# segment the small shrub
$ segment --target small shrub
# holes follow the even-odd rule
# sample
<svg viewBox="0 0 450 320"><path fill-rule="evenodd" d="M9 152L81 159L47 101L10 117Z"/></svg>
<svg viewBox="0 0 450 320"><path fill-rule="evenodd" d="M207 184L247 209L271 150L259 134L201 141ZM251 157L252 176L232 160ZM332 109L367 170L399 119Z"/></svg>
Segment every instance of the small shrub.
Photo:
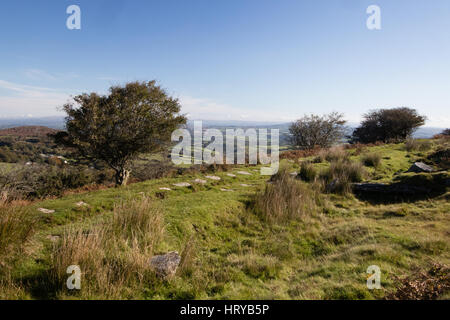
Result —
<svg viewBox="0 0 450 320"><path fill-rule="evenodd" d="M104 172L80 167L69 167L61 168L53 166L43 165L35 165L27 167L23 167L9 172L0 176L0 189L8 191L8 201L14 200L43 198L51 196L61 196L66 190L75 189L90 185L104 182L108 175Z"/></svg>
<svg viewBox="0 0 450 320"><path fill-rule="evenodd" d="M362 155L361 160L361 161L365 166L377 168L380 165L381 161L381 157L379 154L375 153L369 153Z"/></svg>

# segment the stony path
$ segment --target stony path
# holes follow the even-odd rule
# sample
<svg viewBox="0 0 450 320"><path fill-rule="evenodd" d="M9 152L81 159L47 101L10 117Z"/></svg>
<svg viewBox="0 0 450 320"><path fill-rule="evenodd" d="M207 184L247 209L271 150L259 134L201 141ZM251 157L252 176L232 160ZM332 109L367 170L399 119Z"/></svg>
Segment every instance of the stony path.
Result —
<svg viewBox="0 0 450 320"><path fill-rule="evenodd" d="M193 182L191 183L204 185L208 184L208 180L218 181L222 180L222 178L218 176L214 175L205 175L204 178L205 179L197 178L191 181ZM232 173L226 173L226 176L233 178L236 178L237 176L238 175L253 176L253 173L246 171L242 170L240 171L236 171L236 174ZM179 183L174 183L172 184L173 186L183 188L189 187L192 185L188 182L177 182ZM231 186L224 188L220 188L220 191L225 192L233 192L232 186ZM254 186L255 185L243 183L239 183L239 186L246 188L249 188ZM171 191L172 189L168 187L160 187L159 190L167 191ZM250 169L253 171L260 171L257 169Z"/></svg>

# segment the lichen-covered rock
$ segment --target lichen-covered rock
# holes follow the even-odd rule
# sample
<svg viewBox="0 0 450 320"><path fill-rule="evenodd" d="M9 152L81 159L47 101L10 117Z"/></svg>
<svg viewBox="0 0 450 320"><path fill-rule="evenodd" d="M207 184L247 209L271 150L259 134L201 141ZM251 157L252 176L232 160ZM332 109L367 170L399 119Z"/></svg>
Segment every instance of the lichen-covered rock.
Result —
<svg viewBox="0 0 450 320"><path fill-rule="evenodd" d="M151 258L150 262L150 266L155 270L158 276L166 278L174 275L179 265L181 260L181 256L175 251L162 255L157 255Z"/></svg>

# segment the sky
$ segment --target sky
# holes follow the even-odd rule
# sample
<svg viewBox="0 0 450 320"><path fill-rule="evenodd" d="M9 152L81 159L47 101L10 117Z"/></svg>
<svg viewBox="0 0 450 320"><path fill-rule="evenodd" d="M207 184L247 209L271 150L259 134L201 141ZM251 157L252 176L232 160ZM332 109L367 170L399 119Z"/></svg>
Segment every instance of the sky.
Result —
<svg viewBox="0 0 450 320"><path fill-rule="evenodd" d="M309 113L324 114L333 111L343 112L348 121L359 122L363 114L372 109L405 106L412 107L428 117L427 126L450 127L450 1L446 0L237 0L88 0L84 1L66 0L2 0L0 4L0 117L42 117L62 114L60 108L72 96L85 92L107 93L109 87L131 81L156 80L171 95L179 99L184 113L191 119L263 121L291 121ZM72 4L81 8L81 30L69 30L65 24L70 15L65 11ZM366 11L369 5L378 5L381 11L381 30L369 30L366 25L369 15Z"/></svg>

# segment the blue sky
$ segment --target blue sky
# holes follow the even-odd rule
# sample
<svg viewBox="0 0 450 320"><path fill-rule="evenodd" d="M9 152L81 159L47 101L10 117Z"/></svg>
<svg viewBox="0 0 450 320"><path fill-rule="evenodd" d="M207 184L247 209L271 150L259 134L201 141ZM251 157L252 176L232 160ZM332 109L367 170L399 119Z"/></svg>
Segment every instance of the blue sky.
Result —
<svg viewBox="0 0 450 320"><path fill-rule="evenodd" d="M350 121L358 121L362 114L373 108L403 106L415 107L429 118L428 126L450 127L450 0L304 0L189 0L130 0L126 1L96 0L83 1L52 0L30 1L17 0L0 2L0 117L42 116L57 115L57 110L71 95L94 91L106 93L110 85L129 81L157 79L168 92L180 99L184 111L193 119L291 121L307 113L325 113L335 110L343 112ZM81 30L67 30L66 25L66 8L73 3L81 7ZM381 8L381 30L368 30L366 8L373 3Z"/></svg>

